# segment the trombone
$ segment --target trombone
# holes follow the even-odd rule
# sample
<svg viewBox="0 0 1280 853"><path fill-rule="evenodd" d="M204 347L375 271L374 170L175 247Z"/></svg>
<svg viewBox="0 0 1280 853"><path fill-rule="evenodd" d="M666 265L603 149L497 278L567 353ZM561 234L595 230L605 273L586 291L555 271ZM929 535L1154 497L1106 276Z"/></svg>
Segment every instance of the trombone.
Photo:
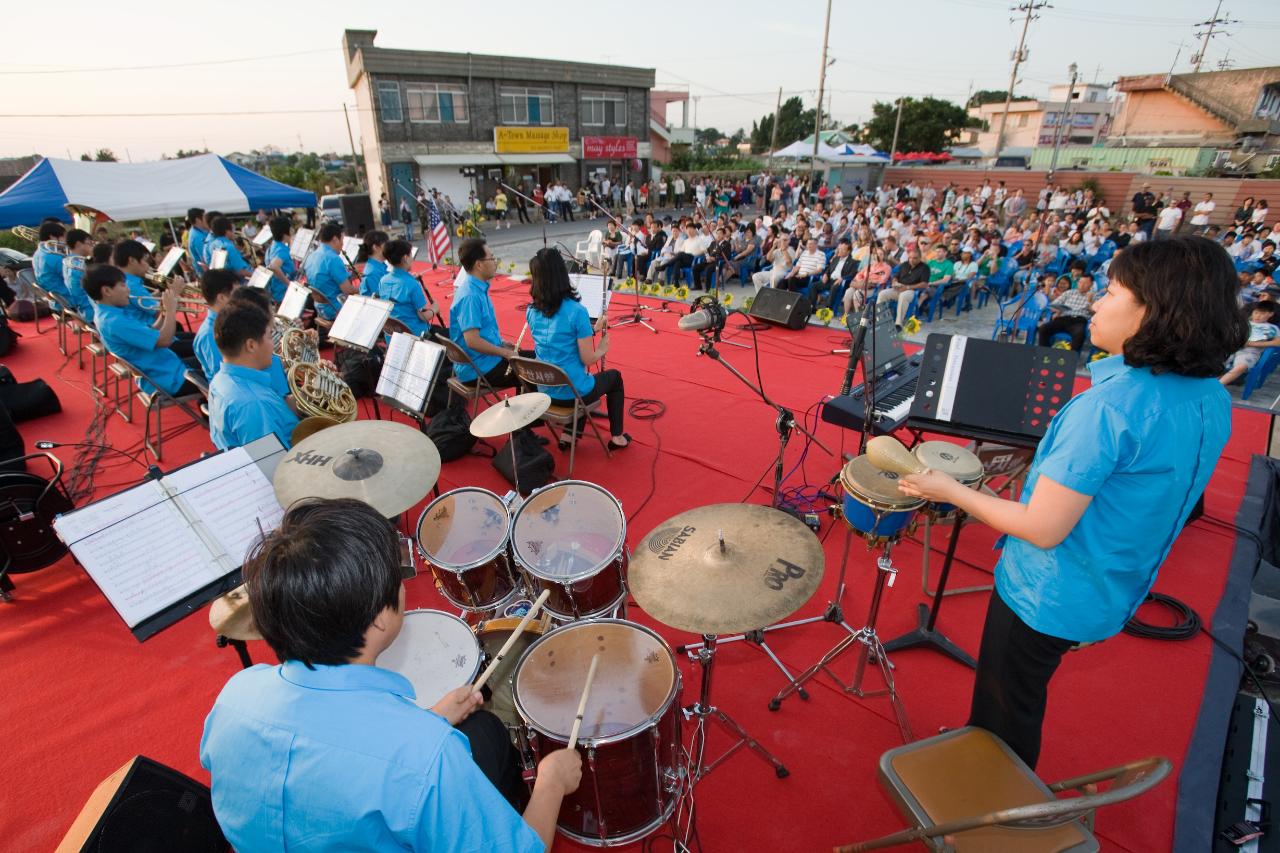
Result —
<svg viewBox="0 0 1280 853"><path fill-rule="evenodd" d="M22 240L33 243L43 249L46 253L60 255L68 255L69 251L65 242L57 240L39 241L39 230L23 225L16 225L10 231Z"/></svg>

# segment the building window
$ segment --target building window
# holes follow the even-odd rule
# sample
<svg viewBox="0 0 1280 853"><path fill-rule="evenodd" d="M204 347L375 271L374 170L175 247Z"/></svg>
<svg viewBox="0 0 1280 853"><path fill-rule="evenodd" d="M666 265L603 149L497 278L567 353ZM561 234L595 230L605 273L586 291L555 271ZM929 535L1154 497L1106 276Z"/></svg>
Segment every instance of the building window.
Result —
<svg viewBox="0 0 1280 853"><path fill-rule="evenodd" d="M612 92L584 92L582 96L581 117L581 124L588 126L613 126L622 127L626 125L626 98L624 93Z"/></svg>
<svg viewBox="0 0 1280 853"><path fill-rule="evenodd" d="M1028 122L1028 115L1025 113L1023 113L1018 116L1018 120L1017 127L1022 128L1027 126Z"/></svg>
<svg viewBox="0 0 1280 853"><path fill-rule="evenodd" d="M1098 102L1098 91L1090 91L1088 97L1088 102Z"/></svg>
<svg viewBox="0 0 1280 853"><path fill-rule="evenodd" d="M411 122L450 123L465 123L469 121L467 93L464 87L441 84L415 84L406 88L406 99L408 103L408 117Z"/></svg>
<svg viewBox="0 0 1280 853"><path fill-rule="evenodd" d="M379 112L384 122L403 122L403 115L400 98L399 83L392 81L383 81L378 83L377 88Z"/></svg>
<svg viewBox="0 0 1280 853"><path fill-rule="evenodd" d="M552 93L550 89L502 87L500 93L501 120L504 124L529 125L552 125L554 120Z"/></svg>

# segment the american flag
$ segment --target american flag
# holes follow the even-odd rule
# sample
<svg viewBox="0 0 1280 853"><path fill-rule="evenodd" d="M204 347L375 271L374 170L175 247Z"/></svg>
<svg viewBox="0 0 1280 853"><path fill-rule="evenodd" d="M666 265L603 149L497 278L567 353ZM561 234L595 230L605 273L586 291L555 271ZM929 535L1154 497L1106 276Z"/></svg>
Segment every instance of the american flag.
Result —
<svg viewBox="0 0 1280 853"><path fill-rule="evenodd" d="M428 214L428 224L426 236L426 242L429 260L433 265L439 265L444 263L451 249L451 241L447 227L442 221L436 204L433 199L428 198L425 203Z"/></svg>

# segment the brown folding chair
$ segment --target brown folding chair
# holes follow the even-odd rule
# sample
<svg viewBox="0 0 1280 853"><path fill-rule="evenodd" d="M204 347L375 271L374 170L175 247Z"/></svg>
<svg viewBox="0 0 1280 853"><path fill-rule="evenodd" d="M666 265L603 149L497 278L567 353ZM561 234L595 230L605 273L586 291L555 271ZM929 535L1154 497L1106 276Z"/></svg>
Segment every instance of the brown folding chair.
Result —
<svg viewBox="0 0 1280 853"><path fill-rule="evenodd" d="M318 327L327 333L332 327L333 321L322 316L318 306L329 305L331 301L321 292L312 287L308 286L308 290L317 309L315 313L314 321Z"/></svg>
<svg viewBox="0 0 1280 853"><path fill-rule="evenodd" d="M177 397L165 391L152 379L136 367L115 355L117 363L122 364L129 368L136 377L143 378L157 390L148 393L138 388L135 393L145 408L144 444L160 462L163 436L162 419L163 410L167 408L179 408L194 422L208 429L208 421L196 407L201 398L199 394ZM153 411L155 415L154 443L151 423ZM132 414L132 405L130 401L130 419Z"/></svg>
<svg viewBox="0 0 1280 853"><path fill-rule="evenodd" d="M447 334L435 333L432 339L444 348L447 357L453 365L464 365L470 367L477 377L476 384L470 385L452 375L446 381L451 396L471 401L473 419L477 413L479 403L482 398L491 404L501 399L499 393L485 378L483 372L480 372L466 350L453 341Z"/></svg>
<svg viewBox="0 0 1280 853"><path fill-rule="evenodd" d="M579 422L584 418L608 456L612 455L609 445L590 416L591 412L597 410L603 401L603 397L588 405L573 387L567 374L560 368L547 362L520 357L513 357L508 360L519 380L525 385L559 386L566 385L574 392L574 401L569 404L554 403L540 418L554 428L569 426L570 457L568 471L571 477L575 455Z"/></svg>
<svg viewBox="0 0 1280 853"><path fill-rule="evenodd" d="M1168 759L1154 757L1047 785L996 735L975 727L966 727L889 750L880 758L879 778L888 795L914 828L865 842L834 848L837 853L850 853L918 842L939 853L964 853L968 851L1034 853L1085 853L1100 850L1092 831L1094 814L1099 807L1128 800L1154 787L1172 771ZM1076 790L1081 795L1059 799L1057 793ZM1111 781L1109 791L1098 792L1098 785Z"/></svg>

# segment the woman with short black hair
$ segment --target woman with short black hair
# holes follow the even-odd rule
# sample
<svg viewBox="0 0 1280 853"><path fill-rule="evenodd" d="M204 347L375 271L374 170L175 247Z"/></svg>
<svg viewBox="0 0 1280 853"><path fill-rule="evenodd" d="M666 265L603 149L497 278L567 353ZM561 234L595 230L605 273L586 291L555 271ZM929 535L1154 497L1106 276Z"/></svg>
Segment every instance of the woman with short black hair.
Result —
<svg viewBox="0 0 1280 853"><path fill-rule="evenodd" d="M950 502L1006 536L983 632L969 723L996 733L1033 769L1038 758L1048 684L1067 650L1116 635L1135 612L1155 581L1156 573L1206 485L1231 432L1230 398L1217 380L1225 360L1245 342L1248 329L1236 306L1236 274L1224 248L1200 236L1136 243L1114 257L1106 294L1093 302L1090 329L1093 345L1113 355L1090 364L1093 384L1058 410L1038 448L1019 503L974 491L935 471L900 478L902 492L936 502Z"/></svg>

